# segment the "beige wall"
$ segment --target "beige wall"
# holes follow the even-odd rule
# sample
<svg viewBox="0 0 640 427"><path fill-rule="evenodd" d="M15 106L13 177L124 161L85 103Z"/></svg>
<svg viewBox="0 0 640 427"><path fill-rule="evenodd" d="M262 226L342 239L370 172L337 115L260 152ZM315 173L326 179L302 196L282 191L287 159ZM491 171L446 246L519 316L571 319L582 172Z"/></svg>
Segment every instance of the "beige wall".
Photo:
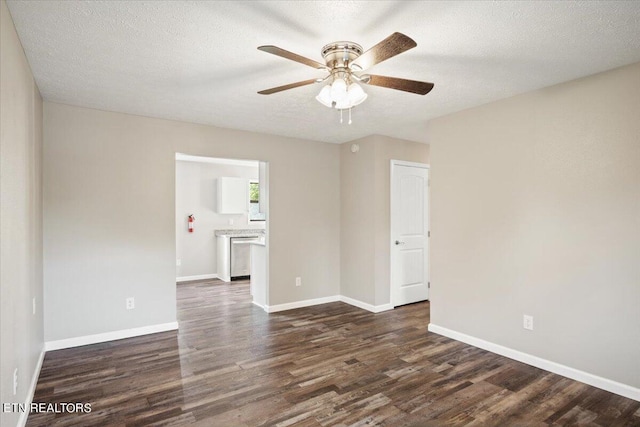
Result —
<svg viewBox="0 0 640 427"><path fill-rule="evenodd" d="M432 324L444 327L635 387L640 387L640 98L640 64L636 64L446 116L430 122L432 166L431 205ZM525 331L522 326L523 314L534 315L534 331Z"/></svg>
<svg viewBox="0 0 640 427"><path fill-rule="evenodd" d="M1 93L0 116L0 273L1 295L0 300L1 320L0 343L1 367L0 402L5 403L24 403L43 347L42 304L42 181L41 169L42 149L42 101L16 33L5 0L0 2L0 89ZM2 412L0 424L4 426L16 425L20 414ZM18 368L18 393L13 396L13 371ZM36 298L36 313L32 311L32 298Z"/></svg>
<svg viewBox="0 0 640 427"><path fill-rule="evenodd" d="M48 341L176 321L175 294L175 153L216 157L269 161L270 203L269 235L270 253L270 305L335 295L340 292L340 193L339 146L335 145L89 109L45 102L44 167L44 253L46 309L45 314L45 337ZM136 297L136 310L125 311L125 297ZM302 287L295 287L296 276L302 277Z"/></svg>
<svg viewBox="0 0 640 427"><path fill-rule="evenodd" d="M376 306L390 303L390 159L424 163L429 163L429 145L377 135L373 135L341 145L341 226L342 230L341 247L341 281L342 295ZM352 143L357 143L361 149L355 153L350 152Z"/></svg>
<svg viewBox="0 0 640 427"><path fill-rule="evenodd" d="M340 148L341 198L340 202L341 220L341 260L340 264L341 278L341 294L368 304L375 305L375 271L374 267L375 251L375 211L374 184L375 144L371 137L353 141L361 147L357 153L352 153L350 149L352 142L341 144Z"/></svg>

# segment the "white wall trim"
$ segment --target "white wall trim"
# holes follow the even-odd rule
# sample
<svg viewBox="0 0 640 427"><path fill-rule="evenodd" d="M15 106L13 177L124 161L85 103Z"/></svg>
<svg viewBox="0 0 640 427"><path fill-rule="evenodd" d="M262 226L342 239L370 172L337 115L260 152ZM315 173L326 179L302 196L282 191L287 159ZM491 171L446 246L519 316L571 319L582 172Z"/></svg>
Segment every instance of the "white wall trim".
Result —
<svg viewBox="0 0 640 427"><path fill-rule="evenodd" d="M267 313L268 311L268 310L267 306L257 303L259 302L253 301L252 302L253 304L262 309L266 311Z"/></svg>
<svg viewBox="0 0 640 427"><path fill-rule="evenodd" d="M244 160L238 159L220 158L200 156L190 155L176 152L175 156L175 160L180 161L187 161L203 163L211 163L218 164L239 166L258 167L259 160Z"/></svg>
<svg viewBox="0 0 640 427"><path fill-rule="evenodd" d="M341 295L332 296L293 302L271 306L266 305L262 306L254 301L253 304L264 309L268 313L272 313L322 304L334 302L343 302L356 307L375 313L390 310L394 308L390 303L376 306L348 297Z"/></svg>
<svg viewBox="0 0 640 427"><path fill-rule="evenodd" d="M28 409L31 405L35 392L40 372L42 367L45 354L44 345L35 367L25 401L25 405L28 411L22 412L21 413L16 427L22 427L26 426L27 420L30 412Z"/></svg>
<svg viewBox="0 0 640 427"><path fill-rule="evenodd" d="M373 313L377 313L394 309L393 305L390 303L385 304L376 306L357 300L352 298L341 295L340 297L340 301L359 308L369 311Z"/></svg>
<svg viewBox="0 0 640 427"><path fill-rule="evenodd" d="M174 330L178 330L178 322L172 322L122 330L71 338L53 341L49 341L45 342L45 351L50 351L92 344L139 336L156 333Z"/></svg>
<svg viewBox="0 0 640 427"><path fill-rule="evenodd" d="M293 309L306 307L311 306L340 301L340 295L335 295L333 296L312 299L304 300L288 303L275 305L271 306L267 305L264 308L266 312L271 313Z"/></svg>
<svg viewBox="0 0 640 427"><path fill-rule="evenodd" d="M426 163L422 163L414 162L399 160L391 159L390 161L392 165L402 166L417 167L421 168L430 169L430 164Z"/></svg>
<svg viewBox="0 0 640 427"><path fill-rule="evenodd" d="M217 272L216 274L208 274L200 275L186 276L176 277L176 282L181 282L197 280L216 279L218 278Z"/></svg>
<svg viewBox="0 0 640 427"><path fill-rule="evenodd" d="M430 323L427 328L431 332L448 337L497 354L531 365L595 387L638 401L640 401L640 389L567 366L513 349L443 327Z"/></svg>

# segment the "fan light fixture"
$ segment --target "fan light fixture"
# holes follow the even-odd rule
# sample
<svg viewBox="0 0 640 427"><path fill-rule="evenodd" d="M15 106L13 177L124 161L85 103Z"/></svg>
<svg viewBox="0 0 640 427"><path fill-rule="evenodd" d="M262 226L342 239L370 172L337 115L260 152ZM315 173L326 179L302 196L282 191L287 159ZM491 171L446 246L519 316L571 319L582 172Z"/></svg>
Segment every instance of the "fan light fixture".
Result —
<svg viewBox="0 0 640 427"><path fill-rule="evenodd" d="M427 94L434 87L432 83L378 75L362 74L365 70L377 64L415 47L415 41L403 34L396 32L365 52L359 44L348 41L334 42L324 46L321 52L324 60L324 64L272 45L258 46L259 50L297 62L319 70L323 70L328 73L324 78L310 79L259 91L259 94L268 95L291 89L316 83L322 83L330 79L331 83L324 86L316 97L319 102L327 107L339 110L342 124L343 110L349 110L349 124L351 124L351 109L367 100L367 95L358 83L388 88L423 95Z"/></svg>
<svg viewBox="0 0 640 427"><path fill-rule="evenodd" d="M361 104L368 96L364 91L361 86L354 82L351 82L348 86L345 80L341 78L337 78L330 84L324 86L316 97L316 99L324 106L337 109L341 111L341 123L342 121L342 110L349 109L349 124L351 124L351 108Z"/></svg>

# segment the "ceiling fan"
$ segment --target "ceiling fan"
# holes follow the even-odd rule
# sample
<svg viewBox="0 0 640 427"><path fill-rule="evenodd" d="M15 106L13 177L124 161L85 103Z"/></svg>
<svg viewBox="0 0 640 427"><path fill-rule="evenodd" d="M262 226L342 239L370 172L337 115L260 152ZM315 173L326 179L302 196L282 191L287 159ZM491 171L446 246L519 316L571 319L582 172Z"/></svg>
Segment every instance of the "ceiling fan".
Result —
<svg viewBox="0 0 640 427"><path fill-rule="evenodd" d="M329 81L322 89L316 99L325 106L340 110L349 109L362 103L368 96L357 83L389 88L422 95L429 93L433 87L433 83L362 73L367 69L375 65L417 46L416 42L406 35L396 32L366 51L358 44L347 41L334 42L324 46L321 52L325 64L296 54L272 45L268 45L257 47L262 51L304 64L313 68L327 71L328 75L323 78L305 80L260 91L259 94L267 95L307 85Z"/></svg>

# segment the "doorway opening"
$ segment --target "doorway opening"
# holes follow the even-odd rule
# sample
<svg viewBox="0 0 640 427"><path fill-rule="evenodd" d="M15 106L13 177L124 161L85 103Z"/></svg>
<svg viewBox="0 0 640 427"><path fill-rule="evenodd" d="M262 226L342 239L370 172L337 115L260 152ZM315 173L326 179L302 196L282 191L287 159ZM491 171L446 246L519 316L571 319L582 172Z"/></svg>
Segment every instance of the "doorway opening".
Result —
<svg viewBox="0 0 640 427"><path fill-rule="evenodd" d="M237 290L248 289L254 304L263 307L268 306L268 249L269 245L268 186L268 163L257 160L218 158L198 156L176 153L175 158L175 219L176 283L218 280L229 284L250 282L250 286L237 286Z"/></svg>

